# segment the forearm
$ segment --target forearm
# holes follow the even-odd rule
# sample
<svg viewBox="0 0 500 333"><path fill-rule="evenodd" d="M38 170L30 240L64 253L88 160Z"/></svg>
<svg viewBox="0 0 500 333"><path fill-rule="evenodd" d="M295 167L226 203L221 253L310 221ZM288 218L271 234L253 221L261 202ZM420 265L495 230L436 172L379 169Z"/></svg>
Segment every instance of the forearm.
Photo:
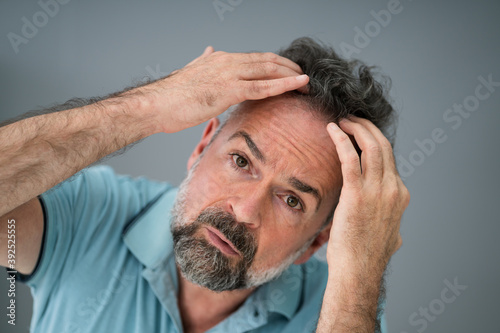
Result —
<svg viewBox="0 0 500 333"><path fill-rule="evenodd" d="M37 116L19 121L0 128L0 216L1 216L45 191L101 158L134 142L154 133L156 129L150 114L148 102L129 93L124 96L113 97L90 105L59 112Z"/></svg>
<svg viewBox="0 0 500 333"><path fill-rule="evenodd" d="M324 296L319 322L317 328L317 332L368 332L372 333L379 330L378 313L377 311L379 300L381 296L381 285L383 285L383 273L364 274L361 270L356 271L349 268L345 269L338 265L338 269L330 272Z"/></svg>

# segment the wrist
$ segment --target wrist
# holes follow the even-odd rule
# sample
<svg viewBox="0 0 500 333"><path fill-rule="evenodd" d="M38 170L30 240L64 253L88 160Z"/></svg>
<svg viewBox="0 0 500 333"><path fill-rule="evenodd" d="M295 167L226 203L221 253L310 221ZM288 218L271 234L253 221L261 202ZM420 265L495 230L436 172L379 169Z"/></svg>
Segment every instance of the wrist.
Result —
<svg viewBox="0 0 500 333"><path fill-rule="evenodd" d="M377 290L379 288L385 272L386 264L377 260L372 257L366 258L354 255L339 255L333 258L329 258L328 263L328 268L329 272L328 279L328 283L338 285L348 289L364 287L365 288L371 287Z"/></svg>
<svg viewBox="0 0 500 333"><path fill-rule="evenodd" d="M162 79L141 87L139 87L131 91L130 97L136 101L132 102L138 104L138 109L143 116L148 119L154 134L162 132L165 133L174 133L192 126L191 124L186 125L181 121L184 117L183 111L188 103L185 98L185 93L179 92L172 80L172 74ZM179 120L179 115L181 116Z"/></svg>
<svg viewBox="0 0 500 333"><path fill-rule="evenodd" d="M373 332L377 324L377 311L381 280L377 281L377 277L364 275L357 270L354 270L348 265L334 270L330 270L324 295L320 321L317 332L350 332L354 331L365 332Z"/></svg>
<svg viewBox="0 0 500 333"><path fill-rule="evenodd" d="M154 107L154 101L150 94L139 90L143 87L139 87L122 93L117 96L107 99L101 102L109 111L110 109L109 115L114 118L130 127L137 135L138 139L141 139L154 134L161 132L160 122Z"/></svg>

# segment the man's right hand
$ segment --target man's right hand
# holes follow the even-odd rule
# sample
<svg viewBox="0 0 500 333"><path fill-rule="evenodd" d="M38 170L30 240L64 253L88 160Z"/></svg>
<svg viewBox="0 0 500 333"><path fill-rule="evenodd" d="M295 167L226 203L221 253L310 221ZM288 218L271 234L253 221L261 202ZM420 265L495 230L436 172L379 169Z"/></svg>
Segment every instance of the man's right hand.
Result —
<svg viewBox="0 0 500 333"><path fill-rule="evenodd" d="M168 76L151 84L140 88L150 99L153 115L157 119L159 126L158 131L169 133L176 132L202 123L222 113L231 106L247 100L255 100L277 95L296 89L303 91L309 79L297 64L288 59L272 53L237 53L215 52L209 45L201 55L183 68L172 73Z"/></svg>

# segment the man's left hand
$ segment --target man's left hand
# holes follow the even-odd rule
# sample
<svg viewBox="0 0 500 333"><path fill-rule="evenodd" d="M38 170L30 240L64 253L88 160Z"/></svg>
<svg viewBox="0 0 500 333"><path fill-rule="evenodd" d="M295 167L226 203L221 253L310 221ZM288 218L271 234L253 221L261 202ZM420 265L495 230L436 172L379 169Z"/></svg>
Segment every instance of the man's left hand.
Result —
<svg viewBox="0 0 500 333"><path fill-rule="evenodd" d="M409 203L410 196L397 171L391 145L379 129L368 120L355 117L339 121L340 127L333 123L328 125L327 129L335 145L341 165L343 183L340 198L334 214L327 250L329 273L327 288L324 296L318 332L373 332L375 326L379 292L385 269L392 255L401 247L400 222L404 211ZM360 157L349 136L353 136L361 151Z"/></svg>
<svg viewBox="0 0 500 333"><path fill-rule="evenodd" d="M403 213L409 202L410 196L397 171L391 145L379 129L372 123L364 118L351 117L340 121L340 128L334 124L328 125L328 131L335 144L340 161L343 179L343 184L338 205L335 211L327 252L327 258L329 265L341 261L345 263L349 262L358 264L369 270L374 274L382 274L390 258L400 247L402 243L400 232L400 221ZM362 152L360 157L348 135L352 135Z"/></svg>

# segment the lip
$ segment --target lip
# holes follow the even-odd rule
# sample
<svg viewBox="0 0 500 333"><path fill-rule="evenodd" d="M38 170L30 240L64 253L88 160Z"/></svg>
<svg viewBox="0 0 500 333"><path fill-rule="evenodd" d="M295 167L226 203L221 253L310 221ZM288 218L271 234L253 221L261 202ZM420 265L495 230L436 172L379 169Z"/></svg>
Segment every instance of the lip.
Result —
<svg viewBox="0 0 500 333"><path fill-rule="evenodd" d="M207 231L209 242L220 250L227 255L234 256L239 256L240 254L239 252L231 242L220 232L216 229L211 227L205 227Z"/></svg>

